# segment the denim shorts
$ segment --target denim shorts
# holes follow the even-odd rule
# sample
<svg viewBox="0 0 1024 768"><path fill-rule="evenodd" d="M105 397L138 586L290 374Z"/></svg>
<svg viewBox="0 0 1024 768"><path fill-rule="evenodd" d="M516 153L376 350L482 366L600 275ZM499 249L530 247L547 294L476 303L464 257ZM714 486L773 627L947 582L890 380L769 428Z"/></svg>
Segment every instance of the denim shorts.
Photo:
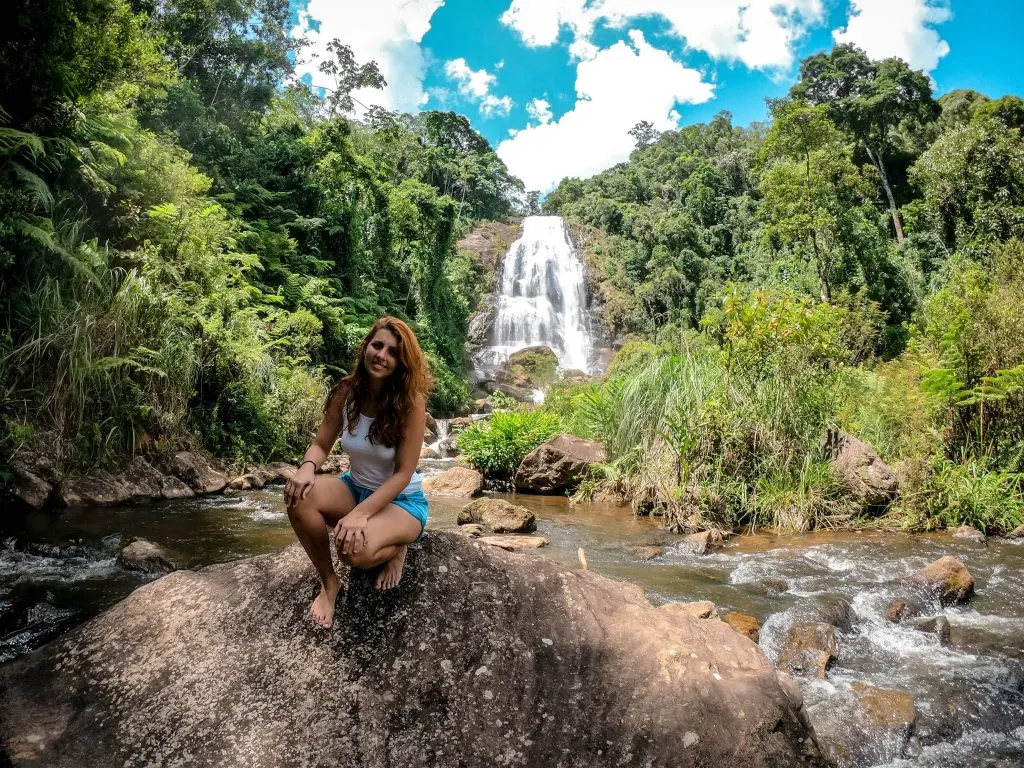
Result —
<svg viewBox="0 0 1024 768"><path fill-rule="evenodd" d="M428 501L421 489L410 493L399 493L391 503L405 510L421 523L421 531L417 541L422 535L428 520ZM357 504L361 503L376 490L356 485L348 471L338 478L343 481L351 492Z"/></svg>

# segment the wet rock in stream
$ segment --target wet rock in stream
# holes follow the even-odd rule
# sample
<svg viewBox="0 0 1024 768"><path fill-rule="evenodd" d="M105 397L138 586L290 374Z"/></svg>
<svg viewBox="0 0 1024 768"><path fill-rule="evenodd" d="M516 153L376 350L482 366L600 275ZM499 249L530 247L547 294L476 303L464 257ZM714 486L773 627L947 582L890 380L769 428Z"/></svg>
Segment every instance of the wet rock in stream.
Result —
<svg viewBox="0 0 1024 768"><path fill-rule="evenodd" d="M825 680L827 670L838 654L838 643L834 626L823 622L795 623L789 627L786 639L779 653L778 666L784 670L799 675L806 675Z"/></svg>
<svg viewBox="0 0 1024 768"><path fill-rule="evenodd" d="M825 765L801 710L802 695L789 678L779 675L754 644L741 640L722 622L697 620L651 607L638 587L607 580L589 571L570 571L547 559L509 554L451 534L432 534L411 549L402 586L384 595L372 588L372 574L356 572L344 577L333 631L311 624L307 607L318 583L300 547L194 572L181 570L138 589L121 603L45 647L0 669L0 744L23 763L60 768L88 765L291 766L509 766L559 768L720 765L741 768Z"/></svg>

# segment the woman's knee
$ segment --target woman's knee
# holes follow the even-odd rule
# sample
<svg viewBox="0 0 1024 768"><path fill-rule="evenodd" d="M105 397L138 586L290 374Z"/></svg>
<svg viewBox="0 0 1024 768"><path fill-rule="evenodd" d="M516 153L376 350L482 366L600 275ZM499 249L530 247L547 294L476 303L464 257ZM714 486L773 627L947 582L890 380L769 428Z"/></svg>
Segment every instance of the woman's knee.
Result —
<svg viewBox="0 0 1024 768"><path fill-rule="evenodd" d="M340 555L341 561L350 567L362 570L371 568L378 564L376 554L365 548L357 553L352 553L345 555Z"/></svg>

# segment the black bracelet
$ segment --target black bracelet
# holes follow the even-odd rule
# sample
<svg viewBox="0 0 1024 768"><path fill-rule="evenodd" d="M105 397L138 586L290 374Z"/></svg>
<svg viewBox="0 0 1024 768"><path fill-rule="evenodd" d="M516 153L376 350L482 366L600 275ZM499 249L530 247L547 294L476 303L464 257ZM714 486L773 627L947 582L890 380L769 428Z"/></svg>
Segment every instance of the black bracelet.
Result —
<svg viewBox="0 0 1024 768"><path fill-rule="evenodd" d="M298 468L301 469L302 466L306 463L308 463L313 464L314 468L314 472L316 469L316 465L315 461L311 460L305 460L300 464Z"/></svg>

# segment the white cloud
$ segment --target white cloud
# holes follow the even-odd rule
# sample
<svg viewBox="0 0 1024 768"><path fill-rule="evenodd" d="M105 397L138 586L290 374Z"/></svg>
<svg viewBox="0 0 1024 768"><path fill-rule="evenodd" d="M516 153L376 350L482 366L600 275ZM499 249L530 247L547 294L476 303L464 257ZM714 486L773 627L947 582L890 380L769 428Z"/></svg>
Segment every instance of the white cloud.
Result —
<svg viewBox="0 0 1024 768"><path fill-rule="evenodd" d="M497 97L492 94L488 94L481 100L480 109L481 113L486 116L499 115L507 116L513 106L513 102L511 98L507 96Z"/></svg>
<svg viewBox="0 0 1024 768"><path fill-rule="evenodd" d="M517 31L528 46L547 46L556 42L562 29L567 27L573 38L569 50L576 59L587 60L597 53L589 38L598 22L619 28L638 18L657 16L667 21L672 34L686 41L687 46L704 52L714 58L741 62L751 68L772 69L787 68L793 64L793 47L809 25L822 20L824 13L823 0L592 0L513 0L500 20Z"/></svg>
<svg viewBox="0 0 1024 768"><path fill-rule="evenodd" d="M327 56L326 45L335 38L351 47L358 62L376 61L388 85L384 90L362 89L352 93L356 99L366 105L375 104L404 111L416 111L424 102L425 93L423 86L426 64L420 43L430 27L432 15L444 4L444 0L376 0L372 3L340 2L336 0L309 0L308 5L299 15L299 22L292 35L307 37L311 45L302 51L300 62L296 66L297 75L310 74L315 85L331 86L319 69L320 62ZM319 21L319 31L312 31L309 20Z"/></svg>
<svg viewBox="0 0 1024 768"><path fill-rule="evenodd" d="M836 43L852 43L865 50L868 55L875 59L898 57L909 63L912 68L930 72L950 50L949 45L932 26L944 23L953 17L945 0L851 0L850 14L846 28L833 31Z"/></svg>
<svg viewBox="0 0 1024 768"><path fill-rule="evenodd" d="M543 99L538 98L530 101L526 106L526 110L530 117L536 120L541 124L549 123L553 117L549 102Z"/></svg>
<svg viewBox="0 0 1024 768"><path fill-rule="evenodd" d="M484 70L472 70L464 58L447 61L445 68L446 75L458 83L460 92L467 96L481 99L488 94L490 88L496 80L496 76Z"/></svg>
<svg viewBox="0 0 1024 768"><path fill-rule="evenodd" d="M639 31L630 31L631 44L621 41L578 64L576 82L577 101L574 108L556 120L527 126L499 144L497 151L513 173L521 178L529 189L548 190L565 176L587 177L627 158L635 143L627 132L640 120L650 120L659 131L677 127L679 116L674 110L676 103L703 103L713 97L714 86L702 79L701 73L677 62L666 52L653 48ZM539 111L538 99L530 103Z"/></svg>
<svg viewBox="0 0 1024 768"><path fill-rule="evenodd" d="M496 81L496 76L484 69L474 70L470 67L464 58L458 58L447 62L445 66L446 75L457 82L459 91L462 95L480 103L480 111L484 116L507 115L513 106L513 101L507 96L499 97L489 92Z"/></svg>

